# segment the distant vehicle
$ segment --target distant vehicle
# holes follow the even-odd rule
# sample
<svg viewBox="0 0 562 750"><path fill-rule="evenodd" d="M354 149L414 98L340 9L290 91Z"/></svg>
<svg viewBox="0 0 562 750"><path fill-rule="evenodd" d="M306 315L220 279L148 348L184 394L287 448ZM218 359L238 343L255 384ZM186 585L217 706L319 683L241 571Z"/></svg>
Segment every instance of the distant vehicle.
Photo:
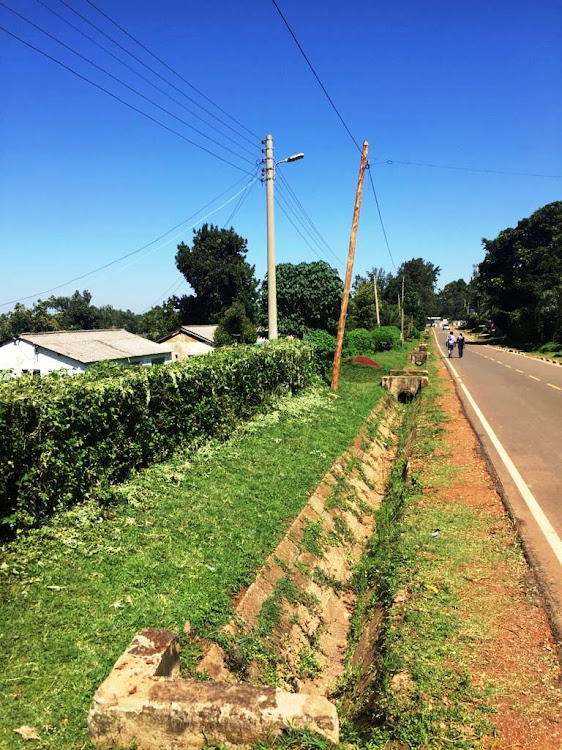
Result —
<svg viewBox="0 0 562 750"><path fill-rule="evenodd" d="M442 326L443 330L448 329L450 329L450 324L448 323L444 323Z"/></svg>

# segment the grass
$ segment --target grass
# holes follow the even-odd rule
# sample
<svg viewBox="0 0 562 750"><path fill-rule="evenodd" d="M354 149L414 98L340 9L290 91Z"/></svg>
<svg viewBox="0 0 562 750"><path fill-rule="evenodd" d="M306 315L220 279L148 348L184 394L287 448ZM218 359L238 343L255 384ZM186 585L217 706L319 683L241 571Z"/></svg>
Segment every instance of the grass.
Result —
<svg viewBox="0 0 562 750"><path fill-rule="evenodd" d="M0 651L5 656L0 681L0 747L21 748L25 742L12 730L23 725L36 727L42 739L33 744L37 749L82 750L89 747L86 731L87 710L96 689L134 635L145 626L170 628L182 633L185 621L189 619L194 635L211 636L232 616L231 595L251 582L258 567L273 550L325 472L350 443L382 393L379 371L361 366L347 366L343 371L337 398L324 386L279 402L276 408L247 424L227 443L210 445L191 456L183 456L140 473L117 490L118 501L110 505L92 502L55 515L39 528L22 534L1 549L0 576ZM385 368L404 365L405 351L383 353L377 358ZM196 657L192 643L184 640L183 647L188 666Z"/></svg>
<svg viewBox="0 0 562 750"><path fill-rule="evenodd" d="M356 613L353 619L350 642L352 649L371 607L384 603L387 613L379 646L381 655L371 687L360 695L353 695L357 676L350 672L341 697L353 700L352 721L345 723L344 739L369 750L393 747L421 748L477 748L483 738L494 734L490 704L493 686L483 680L477 686L470 677L472 658L479 645L495 636L489 612L502 606L494 592L480 591L477 598L466 594L467 583L479 575L490 581L499 567L509 571L515 585L524 563L516 538L508 526L490 538L491 518L487 510L439 500L434 491L454 481L456 469L447 462L449 449L442 425L448 419L438 407L439 385L434 383L425 392L422 401L408 408L419 410L404 421L417 424L412 456L423 468L405 478L402 469L408 457L402 455L395 466L382 507L377 514L377 531L356 574L355 584L359 595Z"/></svg>

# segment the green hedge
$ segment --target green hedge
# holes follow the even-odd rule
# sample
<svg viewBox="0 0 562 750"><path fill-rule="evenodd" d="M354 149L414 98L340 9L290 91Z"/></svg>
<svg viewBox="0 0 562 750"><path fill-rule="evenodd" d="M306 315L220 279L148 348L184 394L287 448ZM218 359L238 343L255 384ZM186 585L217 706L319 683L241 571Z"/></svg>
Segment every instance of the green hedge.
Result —
<svg viewBox="0 0 562 750"><path fill-rule="evenodd" d="M90 494L125 478L131 470L162 460L179 447L189 446L210 437L225 439L239 422L256 412L266 399L279 392L296 392L310 383L315 373L314 355L311 346L298 341L284 341L260 346L239 346L163 366L143 367L102 367L75 377L54 373L41 379L26 377L0 384L0 519L11 526L30 523L48 514L58 507L72 505Z"/></svg>

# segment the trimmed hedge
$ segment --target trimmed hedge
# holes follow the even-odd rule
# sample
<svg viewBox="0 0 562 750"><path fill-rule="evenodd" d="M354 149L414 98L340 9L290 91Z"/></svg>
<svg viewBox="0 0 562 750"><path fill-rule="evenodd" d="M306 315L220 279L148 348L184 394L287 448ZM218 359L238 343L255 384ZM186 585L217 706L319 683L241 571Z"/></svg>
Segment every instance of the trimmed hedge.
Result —
<svg viewBox="0 0 562 750"><path fill-rule="evenodd" d="M104 488L125 478L132 470L165 459L177 448L189 446L211 437L223 439L229 436L236 424L254 414L273 394L298 391L309 384L316 374L313 347L298 341L280 341L261 346L240 346L218 350L210 354L162 366L144 367L102 367L74 377L55 373L40 379L24 377L0 385L0 519L11 526L29 524L60 507L75 504L93 492L103 492Z"/></svg>

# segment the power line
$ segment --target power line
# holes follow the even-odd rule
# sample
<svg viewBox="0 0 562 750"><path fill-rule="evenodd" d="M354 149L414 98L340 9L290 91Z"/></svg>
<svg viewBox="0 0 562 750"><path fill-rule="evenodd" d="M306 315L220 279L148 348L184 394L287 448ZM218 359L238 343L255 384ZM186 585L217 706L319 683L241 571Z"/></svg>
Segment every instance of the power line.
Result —
<svg viewBox="0 0 562 750"><path fill-rule="evenodd" d="M190 221L196 216L229 192L241 182L239 179L236 183L215 197L196 212L169 229L161 235L135 250L125 254L116 259L83 274L58 285L45 290L9 301L0 304L0 307L2 307L50 293L70 284L74 283L98 272L106 269L129 257L136 255L165 237L176 229ZM189 228L182 230L181 234L193 227L210 216L223 208L239 196L241 192L245 191L258 179L255 176L252 181L224 203L196 222ZM170 238L162 245L154 249L149 254L153 253L180 235Z"/></svg>
<svg viewBox="0 0 562 750"><path fill-rule="evenodd" d="M349 128L328 92L323 84L316 71L281 10L276 0L272 0L273 3L285 25L292 37L314 76L346 131L354 144L361 154L361 147Z"/></svg>
<svg viewBox="0 0 562 750"><path fill-rule="evenodd" d="M209 110L183 91L136 55L111 36L85 16L75 9L65 0L59 0L59 2L93 28L118 47L124 52L183 96L226 127L238 135L252 145L255 144L243 134L239 132L215 114Z"/></svg>
<svg viewBox="0 0 562 750"><path fill-rule="evenodd" d="M0 0L0 5L57 43L117 82L138 96L184 125L190 128L200 135L243 161L253 165L253 162L213 138L173 113L153 100L143 94L87 57L83 55L47 31Z"/></svg>
<svg viewBox="0 0 562 750"><path fill-rule="evenodd" d="M247 186L248 189L245 190L240 197L238 202L230 215L223 225L223 230L231 222L233 218L238 212L241 208L257 179L253 179ZM257 171L256 176L257 178Z"/></svg>
<svg viewBox="0 0 562 750"><path fill-rule="evenodd" d="M304 208L301 202L282 171L278 170L277 175L281 180L283 184L286 188L293 202L301 213L320 242L338 263L345 265L341 259L334 252L328 243L320 232L307 212Z"/></svg>
<svg viewBox="0 0 562 750"><path fill-rule="evenodd" d="M372 175L372 171L369 164L368 173L377 209L382 230L389 256L393 266L396 271L396 265L393 258L385 228L378 198L375 187L374 182Z"/></svg>
<svg viewBox="0 0 562 750"><path fill-rule="evenodd" d="M324 249L319 243L310 230L304 223L302 219L297 213L282 190L277 189L275 199L278 206L296 231L309 248L316 256L320 261L332 263L331 259L329 259ZM298 227L289 214L290 212L303 231ZM337 263L342 269L344 267L342 262L338 260Z"/></svg>
<svg viewBox="0 0 562 750"><path fill-rule="evenodd" d="M130 109L140 114L166 130L176 135L192 145L204 151L214 157L246 174L251 175L252 173L235 164L227 159L219 155L202 145L197 143L178 131L168 126L132 104L126 101L99 84L86 77L56 58L23 39L4 27L0 25L0 30L30 48L62 67L84 81L88 83L123 104Z"/></svg>
<svg viewBox="0 0 562 750"><path fill-rule="evenodd" d="M144 314L157 305L165 296L169 294L170 296L177 293L177 292L184 282L186 282L185 278L181 278L179 281L175 280L156 300L151 307L145 309L142 314Z"/></svg>
<svg viewBox="0 0 562 750"><path fill-rule="evenodd" d="M111 51L106 47L98 42L94 37L88 34L52 8L47 5L43 0L37 0L35 1L47 10L104 52L139 77L144 81L196 118L204 123L230 141L236 144L248 153L254 153L245 145L209 122L170 94L164 89L156 84L148 78Z"/></svg>
<svg viewBox="0 0 562 750"><path fill-rule="evenodd" d="M476 168L452 165L407 161L392 159L379 159L376 163L391 165L396 164L422 167L443 169L482 173L496 174L510 176L516 176L533 177L557 179L562 179L562 175L538 173L533 173L514 171L490 169L486 168Z"/></svg>
<svg viewBox="0 0 562 750"><path fill-rule="evenodd" d="M362 149L357 140L353 135L351 131L319 77L317 73L296 36L282 12L276 0L272 0L275 7L309 67L317 81L350 138L357 149L361 153ZM371 172L369 170L370 179L376 204L378 214L386 245L392 262L395 267L382 217L382 215Z"/></svg>
<svg viewBox="0 0 562 750"><path fill-rule="evenodd" d="M90 0L86 0L95 10L108 20L161 64L207 101L254 137L261 142L261 138L250 130L225 110L223 109L186 79L131 34L123 27L107 14L103 11ZM199 104L198 105L203 109L207 110ZM207 112L216 118L212 113Z"/></svg>

